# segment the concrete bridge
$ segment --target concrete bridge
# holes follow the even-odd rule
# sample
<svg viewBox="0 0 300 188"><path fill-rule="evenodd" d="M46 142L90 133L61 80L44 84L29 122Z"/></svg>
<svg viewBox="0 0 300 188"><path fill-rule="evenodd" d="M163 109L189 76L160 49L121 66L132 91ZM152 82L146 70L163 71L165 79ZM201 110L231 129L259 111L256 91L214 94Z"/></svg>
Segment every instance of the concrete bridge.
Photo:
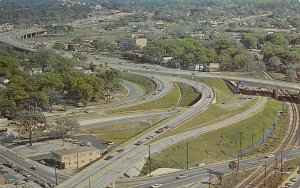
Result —
<svg viewBox="0 0 300 188"><path fill-rule="evenodd" d="M44 29L40 28L34 28L32 29L16 30L9 32L1 33L0 36L0 42L10 45L16 49L17 50L29 52L35 52L34 46L28 45L29 44L24 44L20 41L22 40L43 34L46 32Z"/></svg>
<svg viewBox="0 0 300 188"><path fill-rule="evenodd" d="M267 80L260 80L258 81L257 79L253 80L250 78L238 78L240 79L234 78L227 79L223 79L225 80L234 82L236 87L236 93L240 93L240 86L245 86L263 88L267 89L272 90L274 99L278 99L280 92L280 90L287 90L291 92L295 95L296 95L299 100L300 100L300 84L294 83L285 82L281 81Z"/></svg>

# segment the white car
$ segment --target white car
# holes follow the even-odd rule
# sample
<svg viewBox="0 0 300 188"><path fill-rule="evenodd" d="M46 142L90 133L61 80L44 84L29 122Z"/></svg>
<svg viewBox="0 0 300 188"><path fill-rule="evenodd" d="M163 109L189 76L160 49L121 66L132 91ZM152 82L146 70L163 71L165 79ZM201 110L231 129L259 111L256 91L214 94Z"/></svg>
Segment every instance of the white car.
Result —
<svg viewBox="0 0 300 188"><path fill-rule="evenodd" d="M158 188L162 187L162 184L155 184L150 186L152 188Z"/></svg>
<svg viewBox="0 0 300 188"><path fill-rule="evenodd" d="M186 177L186 176L182 174L178 176L177 175L176 179L182 179Z"/></svg>
<svg viewBox="0 0 300 188"><path fill-rule="evenodd" d="M268 158L272 158L276 156L275 155L271 153L268 154L264 157Z"/></svg>

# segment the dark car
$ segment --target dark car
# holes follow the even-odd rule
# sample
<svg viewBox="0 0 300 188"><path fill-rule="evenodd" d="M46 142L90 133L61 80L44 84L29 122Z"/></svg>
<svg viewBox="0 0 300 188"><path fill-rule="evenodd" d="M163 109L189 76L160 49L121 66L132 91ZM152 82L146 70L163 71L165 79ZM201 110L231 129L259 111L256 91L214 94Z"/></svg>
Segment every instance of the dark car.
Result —
<svg viewBox="0 0 300 188"><path fill-rule="evenodd" d="M103 159L105 160L109 160L113 158L113 156L108 156Z"/></svg>
<svg viewBox="0 0 300 188"><path fill-rule="evenodd" d="M142 144L142 141L139 141L134 144L138 146Z"/></svg>

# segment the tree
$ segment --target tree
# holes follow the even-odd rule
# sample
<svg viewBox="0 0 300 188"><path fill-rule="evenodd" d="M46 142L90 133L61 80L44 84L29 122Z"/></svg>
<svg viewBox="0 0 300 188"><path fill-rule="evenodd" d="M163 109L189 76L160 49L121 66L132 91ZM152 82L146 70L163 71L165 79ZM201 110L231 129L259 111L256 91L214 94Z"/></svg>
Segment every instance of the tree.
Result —
<svg viewBox="0 0 300 188"><path fill-rule="evenodd" d="M297 77L297 75L296 71L292 69L288 69L287 72L287 81L292 82L296 81Z"/></svg>
<svg viewBox="0 0 300 188"><path fill-rule="evenodd" d="M282 33L272 33L274 34L270 34L265 37L265 41L267 41L271 42L276 45L285 46L286 46L290 43L289 42Z"/></svg>
<svg viewBox="0 0 300 188"><path fill-rule="evenodd" d="M32 138L33 134L46 130L48 127L47 122L45 117L42 113L35 111L32 112L28 111L22 111L18 113L16 119L17 130L18 132L27 134L29 137L29 141L31 147L32 145Z"/></svg>
<svg viewBox="0 0 300 188"><path fill-rule="evenodd" d="M0 112L1 116L9 118L13 118L17 110L16 105L16 103L9 100L1 96L0 97Z"/></svg>
<svg viewBox="0 0 300 188"><path fill-rule="evenodd" d="M243 34L241 41L242 44L247 48L249 48L256 49L258 44L258 40L253 34L249 33L244 33L246 34Z"/></svg>
<svg viewBox="0 0 300 188"><path fill-rule="evenodd" d="M64 139L65 135L70 131L72 135L72 133L73 131L79 129L80 125L77 120L75 120L67 118L61 118L56 121L57 128L56 129L59 133L62 139Z"/></svg>
<svg viewBox="0 0 300 188"><path fill-rule="evenodd" d="M274 56L270 59L270 63L273 68L274 68L277 72L281 63L281 61L279 57L275 56Z"/></svg>

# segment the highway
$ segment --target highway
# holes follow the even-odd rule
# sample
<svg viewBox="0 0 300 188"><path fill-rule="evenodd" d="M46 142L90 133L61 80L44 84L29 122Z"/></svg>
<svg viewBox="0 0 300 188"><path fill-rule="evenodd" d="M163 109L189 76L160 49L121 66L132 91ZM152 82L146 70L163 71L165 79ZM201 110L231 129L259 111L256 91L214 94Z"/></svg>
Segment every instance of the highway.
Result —
<svg viewBox="0 0 300 188"><path fill-rule="evenodd" d="M131 179L124 178L119 180L119 184L126 187L147 188L156 183L163 184L163 187L166 188L180 187L189 185L193 182L199 182L197 187L201 187L207 186L208 181L210 174L210 169L212 172L212 179L216 179L216 172L223 172L226 176L233 172L229 167L229 161L225 161L223 162L217 163L199 167L197 167L187 171L186 170L174 173L153 177L147 177ZM276 157L271 158L267 158L263 156L251 157L240 160L240 171L244 170L263 166L266 161L267 165L268 165L273 163L276 159L280 162L281 154L277 152ZM283 152L283 158L290 159L297 157L300 157L300 150L287 150ZM178 180L175 178L181 174L186 176L185 178Z"/></svg>
<svg viewBox="0 0 300 188"><path fill-rule="evenodd" d="M107 161L101 159L61 184L57 187L88 187L88 181L90 177L92 183L91 187L104 187L116 179L119 175L124 173L134 165L134 163L144 157L148 154L148 148L147 144L149 140L145 138L151 135L155 137L156 135L155 131L159 128L167 127L171 128L176 126L189 119L201 111L206 110L209 106L214 97L214 93L211 88L201 83L193 82L186 80L191 85L197 90L202 92L202 98L195 104L184 111L179 113L178 115L169 121L142 135L138 140L143 142L143 144L139 146L134 145L137 139L131 141L125 144L124 147L125 150L121 153L114 152L114 153L109 154L114 156L113 160ZM161 149L161 147L153 146L153 151ZM208 98L209 94L212 97Z"/></svg>
<svg viewBox="0 0 300 188"><path fill-rule="evenodd" d="M109 161L100 160L85 169L61 184L57 187L88 187L89 177L91 181L91 187L104 187L116 179L120 174L124 173L138 160L148 155L148 140L145 138L150 135L155 135L154 130L152 130L138 139L144 143L140 146L135 146L133 143L137 141L137 139L125 144L123 153L110 153L115 157ZM150 74L158 74L156 73L173 75L175 79L176 75L184 75L196 77L211 78L218 78L233 81L239 81L243 84L265 88L276 89L281 89L300 92L300 83L291 83L280 81L274 81L251 78L245 78L196 72L181 70L170 69L162 67L147 66L152 68L146 68L136 64L132 64L124 60L114 58L102 57L111 67L124 70L129 70L135 72L142 72ZM224 121L216 123L212 125L194 130L161 140L151 145L151 151L156 152L167 146L171 145L175 142L178 142L194 136L196 134L202 134L219 128L224 127L248 117L257 111L257 109L261 107L263 100L260 98L259 102L241 114L235 116ZM193 106L182 112L167 123L161 125L160 127L171 127L176 126L203 110L207 109L214 95L213 91L208 87L200 83L195 83L191 81L186 81L190 84L193 83L194 87L202 91L203 96L200 101ZM9 37L5 37L4 43L7 40L13 40ZM12 44L20 47L20 43ZM211 94L212 98L206 98ZM0 35L1 42L3 38Z"/></svg>

